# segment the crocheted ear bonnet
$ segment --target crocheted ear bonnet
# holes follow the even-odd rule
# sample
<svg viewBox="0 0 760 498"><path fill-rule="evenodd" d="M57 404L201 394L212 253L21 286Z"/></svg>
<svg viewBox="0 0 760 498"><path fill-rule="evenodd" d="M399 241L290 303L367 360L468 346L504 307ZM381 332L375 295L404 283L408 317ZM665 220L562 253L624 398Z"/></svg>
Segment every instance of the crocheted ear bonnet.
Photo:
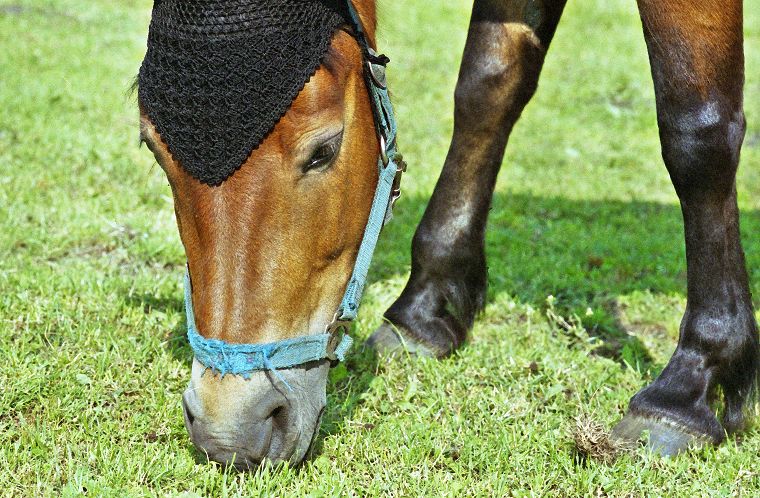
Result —
<svg viewBox="0 0 760 498"><path fill-rule="evenodd" d="M139 73L139 102L174 157L193 177L209 185L219 185L237 170L260 144L291 105L296 96L320 65L336 29L349 21L345 3L331 0L155 0L149 30L147 51Z"/></svg>

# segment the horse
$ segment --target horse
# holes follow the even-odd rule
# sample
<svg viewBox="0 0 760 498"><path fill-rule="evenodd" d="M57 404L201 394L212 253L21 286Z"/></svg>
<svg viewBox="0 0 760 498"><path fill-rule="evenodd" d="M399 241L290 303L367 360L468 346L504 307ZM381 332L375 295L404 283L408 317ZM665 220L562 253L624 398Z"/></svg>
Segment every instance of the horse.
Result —
<svg viewBox="0 0 760 498"><path fill-rule="evenodd" d="M352 0L358 27L336 29L322 62L266 136L232 175L216 186L202 182L189 173L157 129L150 113L140 100L141 134L166 174L173 193L176 218L192 281L187 283L188 320L204 340L232 346L277 344L319 334L336 321L336 313L351 282L368 222L373 216L373 196L381 180L377 165L386 145L375 131L377 115L367 77L367 53L357 41L358 28L370 49L375 49L376 16L374 0ZM753 403L760 359L757 330L740 239L735 179L745 128L743 109L743 16L741 0L690 2L683 0L637 0L654 83L663 160L680 201L684 221L687 268L687 302L676 350L658 377L632 397L626 414L613 430L613 437L632 442L648 432L647 446L671 456L701 444L718 444L747 425L747 407ZM536 90L541 68L567 0L475 0L454 96L455 122L450 148L436 186L412 240L410 276L404 290L384 314L385 322L366 342L382 353L392 353L404 347L418 354L443 358L462 346L485 299L487 278L484 236L495 183L510 132ZM213 460L248 470L264 461L300 463L308 453L326 403L326 378L335 355L324 354L286 368L262 367L239 376L208 368L196 351L189 386L182 398L186 427L194 444ZM722 392L722 419L709 405Z"/></svg>

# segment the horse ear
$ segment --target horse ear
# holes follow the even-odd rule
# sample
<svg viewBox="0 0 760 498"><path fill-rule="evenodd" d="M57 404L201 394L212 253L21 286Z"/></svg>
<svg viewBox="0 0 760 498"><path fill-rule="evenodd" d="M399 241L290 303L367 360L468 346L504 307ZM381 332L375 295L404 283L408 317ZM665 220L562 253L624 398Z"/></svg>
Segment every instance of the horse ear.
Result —
<svg viewBox="0 0 760 498"><path fill-rule="evenodd" d="M377 24L376 7L376 0L348 0L351 1L360 18L368 43L373 49L377 49L375 36Z"/></svg>

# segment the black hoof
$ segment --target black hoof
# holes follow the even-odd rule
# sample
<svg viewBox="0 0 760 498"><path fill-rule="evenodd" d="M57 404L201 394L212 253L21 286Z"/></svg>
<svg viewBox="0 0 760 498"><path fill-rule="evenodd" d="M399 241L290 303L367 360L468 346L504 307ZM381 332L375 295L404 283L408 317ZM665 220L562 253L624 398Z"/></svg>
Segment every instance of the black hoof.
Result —
<svg viewBox="0 0 760 498"><path fill-rule="evenodd" d="M404 352L411 355L427 357L436 357L438 356L433 349L409 338L409 333L405 334L403 329L387 323L384 323L372 334L365 344L377 351L380 355L390 356Z"/></svg>
<svg viewBox="0 0 760 498"><path fill-rule="evenodd" d="M664 456L673 456L691 449L697 449L705 446L720 443L709 436L704 434L697 434L678 424L668 420L651 418L641 415L628 413L614 428L610 438L623 442L634 443L640 441L646 435L646 446L654 453L658 453Z"/></svg>

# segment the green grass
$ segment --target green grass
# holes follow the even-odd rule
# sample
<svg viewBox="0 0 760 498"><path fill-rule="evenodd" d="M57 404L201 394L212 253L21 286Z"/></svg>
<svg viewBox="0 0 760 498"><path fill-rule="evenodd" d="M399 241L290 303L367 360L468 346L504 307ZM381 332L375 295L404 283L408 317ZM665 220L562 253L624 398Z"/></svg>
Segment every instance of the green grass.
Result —
<svg viewBox="0 0 760 498"><path fill-rule="evenodd" d="M576 461L571 434L575 417L588 414L609 427L620 417L630 396L662 368L674 347L684 302L685 272L680 211L659 153L650 75L634 1L590 0L571 2L549 53L539 91L513 133L497 188L488 236L489 300L466 348L446 361L378 360L365 352L331 372L329 403L315 458L299 467L237 474L207 463L189 442L181 417L180 394L188 381L191 353L184 341L180 282L184 258L173 217L170 188L147 150L137 148L137 110L128 90L143 55L150 0L0 0L0 494L5 495L236 495L581 495L586 494L707 496L760 493L760 434L754 429L721 445L667 461L640 451L610 464ZM410 165L396 219L382 236L355 336L366 339L403 285L408 273L410 240L443 161L452 127L452 95L471 2L382 1L379 44L393 59L389 76L399 116L402 149ZM760 197L760 0L746 0L748 133L738 180L744 239L755 297L760 295Z"/></svg>

